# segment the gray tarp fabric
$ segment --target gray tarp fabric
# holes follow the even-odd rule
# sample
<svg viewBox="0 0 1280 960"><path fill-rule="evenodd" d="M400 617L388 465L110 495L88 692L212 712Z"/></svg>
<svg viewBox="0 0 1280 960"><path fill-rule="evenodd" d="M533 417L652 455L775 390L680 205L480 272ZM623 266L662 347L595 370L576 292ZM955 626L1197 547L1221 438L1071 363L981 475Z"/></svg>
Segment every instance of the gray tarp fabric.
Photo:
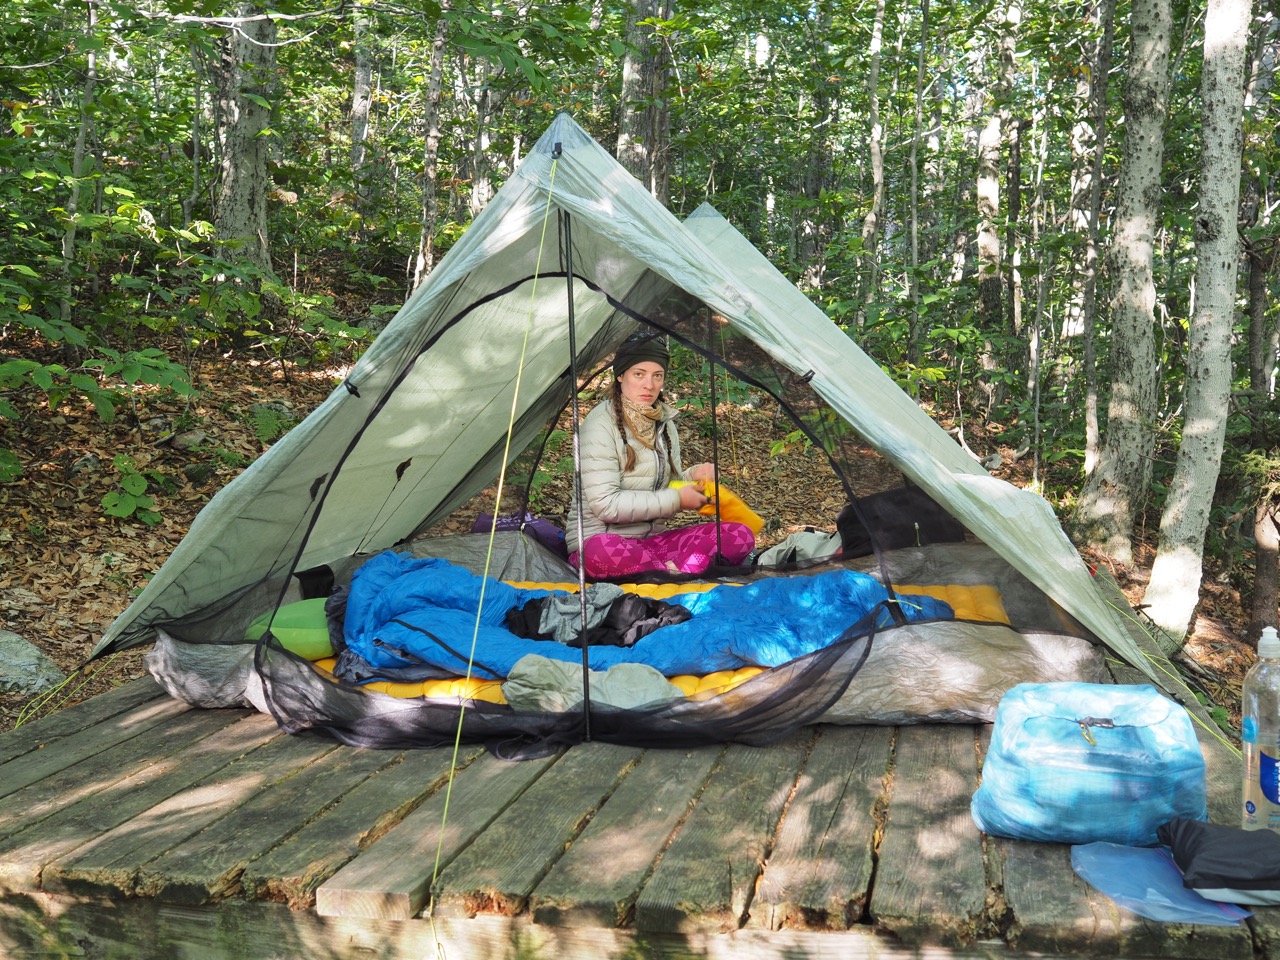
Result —
<svg viewBox="0 0 1280 960"><path fill-rule="evenodd" d="M521 452L570 394L570 312L581 370L605 358L635 324L618 303L640 314L677 289L712 309L798 377L810 377L812 388L870 444L1118 655L1157 679L1118 615L1101 597L1045 500L988 475L866 355L717 213L704 205L682 225L567 115L560 115L474 223L324 403L209 502L174 552L131 606L109 628L93 654L148 642L158 627L195 642L236 640L250 619L282 594L290 570L342 564L403 542L448 514L495 479L506 455ZM573 259L572 312L567 307L569 284L558 266L570 248ZM572 232L548 243L558 216L567 215Z"/></svg>

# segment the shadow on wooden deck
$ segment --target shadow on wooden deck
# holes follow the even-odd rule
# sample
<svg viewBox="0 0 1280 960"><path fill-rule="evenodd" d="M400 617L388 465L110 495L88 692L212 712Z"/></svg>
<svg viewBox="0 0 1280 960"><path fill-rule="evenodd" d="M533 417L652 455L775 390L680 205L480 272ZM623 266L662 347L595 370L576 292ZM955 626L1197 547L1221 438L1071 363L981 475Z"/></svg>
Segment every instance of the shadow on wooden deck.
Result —
<svg viewBox="0 0 1280 960"><path fill-rule="evenodd" d="M1144 957L1267 960L1276 934L1272 911L1260 910L1248 927L1193 927L1144 921L1088 888L1071 870L1068 847L984 838L969 816L988 728L955 725L814 727L768 747L729 745L688 750L648 750L592 743L538 761L504 762L473 746L400 752L359 750L310 736L283 736L269 717L235 710L201 711L168 699L151 680L142 680L0 737L0 955L10 958L81 956L96 958L452 958L885 958ZM1228 745L1205 733L1213 821L1235 822L1239 766ZM1140 680L1117 667L1122 683Z"/></svg>

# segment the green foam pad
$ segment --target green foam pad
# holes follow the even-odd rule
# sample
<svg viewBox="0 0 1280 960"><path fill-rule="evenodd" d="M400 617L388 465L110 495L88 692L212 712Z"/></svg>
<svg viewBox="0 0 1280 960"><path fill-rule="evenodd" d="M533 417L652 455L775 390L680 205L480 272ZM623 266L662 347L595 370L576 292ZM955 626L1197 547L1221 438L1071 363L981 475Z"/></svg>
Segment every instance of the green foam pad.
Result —
<svg viewBox="0 0 1280 960"><path fill-rule="evenodd" d="M246 629L245 640L257 643L270 624L271 632L285 649L313 662L334 655L324 608L327 598L320 597L285 604L276 611L273 618L271 611L265 612L253 620Z"/></svg>

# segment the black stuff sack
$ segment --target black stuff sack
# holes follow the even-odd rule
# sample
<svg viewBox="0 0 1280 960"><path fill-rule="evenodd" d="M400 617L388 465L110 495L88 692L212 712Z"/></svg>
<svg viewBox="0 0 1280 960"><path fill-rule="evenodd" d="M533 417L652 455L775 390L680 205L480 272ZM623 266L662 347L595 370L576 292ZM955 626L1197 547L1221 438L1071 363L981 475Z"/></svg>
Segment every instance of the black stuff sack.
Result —
<svg viewBox="0 0 1280 960"><path fill-rule="evenodd" d="M1160 694L1154 686L1062 682L1015 685L998 703L979 788L972 797L971 812L978 828L989 834L1016 839L1078 844L1102 841L1133 846L1156 846L1158 826L1174 818L1207 819L1205 763L1187 710Z"/></svg>
<svg viewBox="0 0 1280 960"><path fill-rule="evenodd" d="M905 486L858 498L856 504L846 505L837 516L836 523L841 543L841 555L846 558L869 556L875 549L890 550L948 542L962 542L965 538L965 528L919 487Z"/></svg>
<svg viewBox="0 0 1280 960"><path fill-rule="evenodd" d="M1178 818L1160 826L1158 836L1161 843L1169 847L1175 862L1182 873L1184 886L1211 900L1229 903L1256 905L1280 905L1280 836L1268 830L1245 830L1239 827L1208 823L1192 819Z"/></svg>

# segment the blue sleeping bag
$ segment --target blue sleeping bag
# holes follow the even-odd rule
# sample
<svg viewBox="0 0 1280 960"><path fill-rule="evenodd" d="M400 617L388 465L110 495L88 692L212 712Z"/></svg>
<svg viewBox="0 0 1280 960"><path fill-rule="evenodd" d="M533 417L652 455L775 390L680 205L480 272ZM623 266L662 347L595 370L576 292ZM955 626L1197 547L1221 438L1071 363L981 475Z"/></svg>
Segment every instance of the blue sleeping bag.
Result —
<svg viewBox="0 0 1280 960"><path fill-rule="evenodd" d="M520 638L504 626L507 610L560 591L518 588L474 573L440 558L413 558L390 551L374 556L354 573L345 615L344 638L351 650L375 668L398 668L427 663L459 676L465 674L470 657L473 676L504 680L516 662L527 654L580 663L583 650L554 641ZM810 576L766 578L743 586L726 586L705 592L678 594L667 599L690 610L692 619L655 630L630 647L596 646L587 648L590 669L603 670L622 662L644 662L667 676L701 674L753 665L773 667L830 645L889 595L873 577L845 569ZM900 597L903 611L910 620L949 619L954 615L947 603L925 596ZM881 607L875 614L877 626L890 626L893 618ZM483 598L479 622L475 613Z"/></svg>

